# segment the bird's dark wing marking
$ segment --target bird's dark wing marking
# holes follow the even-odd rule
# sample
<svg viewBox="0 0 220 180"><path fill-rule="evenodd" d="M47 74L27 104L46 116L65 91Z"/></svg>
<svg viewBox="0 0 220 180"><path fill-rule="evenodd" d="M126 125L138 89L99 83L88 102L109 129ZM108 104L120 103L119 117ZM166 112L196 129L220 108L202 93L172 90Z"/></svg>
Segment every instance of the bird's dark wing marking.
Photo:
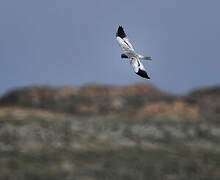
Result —
<svg viewBox="0 0 220 180"><path fill-rule="evenodd" d="M144 71L140 69L139 69L137 73L135 74L139 74L138 75L144 78L150 79L150 78L146 72L147 71Z"/></svg>
<svg viewBox="0 0 220 180"><path fill-rule="evenodd" d="M130 47L129 44L124 40L124 41L127 45L130 49Z"/></svg>
<svg viewBox="0 0 220 180"><path fill-rule="evenodd" d="M126 35L124 31L122 26L119 26L117 31L116 36L118 36L123 39L124 37L125 39Z"/></svg>

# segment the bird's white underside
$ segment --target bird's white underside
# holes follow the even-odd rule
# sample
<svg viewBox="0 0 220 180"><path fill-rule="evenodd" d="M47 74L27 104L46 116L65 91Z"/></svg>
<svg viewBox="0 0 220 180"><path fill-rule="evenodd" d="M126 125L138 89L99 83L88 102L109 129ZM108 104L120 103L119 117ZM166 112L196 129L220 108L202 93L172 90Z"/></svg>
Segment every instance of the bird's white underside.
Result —
<svg viewBox="0 0 220 180"><path fill-rule="evenodd" d="M116 37L117 41L121 47L125 52L125 53L128 57L129 61L130 59L130 64L131 64L135 73L137 73L139 69L144 70L142 71L146 71L143 65L140 61L138 57L138 55L134 50L133 46L132 45L129 41L128 38L123 38L123 39L119 37Z"/></svg>

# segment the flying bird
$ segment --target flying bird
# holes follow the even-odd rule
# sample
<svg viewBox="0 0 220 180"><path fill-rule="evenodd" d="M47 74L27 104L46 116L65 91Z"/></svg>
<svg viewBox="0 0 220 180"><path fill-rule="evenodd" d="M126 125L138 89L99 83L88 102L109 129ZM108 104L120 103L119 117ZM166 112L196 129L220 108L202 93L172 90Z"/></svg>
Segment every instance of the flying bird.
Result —
<svg viewBox="0 0 220 180"><path fill-rule="evenodd" d="M135 52L133 47L131 43L129 41L127 35L126 35L122 26L119 26L117 31L116 36L117 41L121 47L125 52L126 53L121 54L121 58L122 58L130 60L130 64L131 64L135 73L140 76L147 79L151 79L150 78L147 73L146 70L140 60L151 60L153 59L149 56L144 56L140 55Z"/></svg>

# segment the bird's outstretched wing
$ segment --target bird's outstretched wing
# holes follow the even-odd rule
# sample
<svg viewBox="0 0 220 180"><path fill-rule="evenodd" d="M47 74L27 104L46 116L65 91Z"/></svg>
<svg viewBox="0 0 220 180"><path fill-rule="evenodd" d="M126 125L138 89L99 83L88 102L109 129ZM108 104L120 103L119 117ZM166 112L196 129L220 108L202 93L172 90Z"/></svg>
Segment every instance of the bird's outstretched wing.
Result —
<svg viewBox="0 0 220 180"><path fill-rule="evenodd" d="M151 57L147 56L143 56L135 53L133 46L131 44L128 39L126 34L123 29L122 26L119 26L116 34L116 38L119 44L126 53L122 54L121 57L122 58L128 58L130 60L130 64L131 64L135 73L140 76L147 79L151 79L150 78L148 75L146 70L143 65L140 61L140 59L145 60L151 60Z"/></svg>
<svg viewBox="0 0 220 180"><path fill-rule="evenodd" d="M122 48L124 51L133 52L134 50L134 49L132 45L129 41L126 34L125 34L124 30L122 26L119 26L116 34L116 38L119 44Z"/></svg>
<svg viewBox="0 0 220 180"><path fill-rule="evenodd" d="M130 61L131 64L135 73L140 76L147 79L151 79L150 78L148 75L146 70L143 65L140 61L139 59L135 59L135 60Z"/></svg>

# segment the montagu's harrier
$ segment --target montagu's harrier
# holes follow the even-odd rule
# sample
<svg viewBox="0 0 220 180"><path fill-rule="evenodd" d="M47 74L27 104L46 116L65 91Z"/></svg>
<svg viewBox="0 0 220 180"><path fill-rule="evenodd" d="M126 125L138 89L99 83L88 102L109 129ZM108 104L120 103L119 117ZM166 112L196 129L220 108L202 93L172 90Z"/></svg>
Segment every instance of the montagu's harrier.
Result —
<svg viewBox="0 0 220 180"><path fill-rule="evenodd" d="M122 48L125 52L126 53L121 54L121 58L127 59L130 60L130 64L131 64L133 68L135 73L144 78L150 79L150 78L147 73L146 70L143 65L140 61L141 60L151 60L153 59L149 56L144 56L140 55L135 52L133 47L131 43L129 41L126 34L125 33L122 26L119 26L117 31L116 36L117 41Z"/></svg>

